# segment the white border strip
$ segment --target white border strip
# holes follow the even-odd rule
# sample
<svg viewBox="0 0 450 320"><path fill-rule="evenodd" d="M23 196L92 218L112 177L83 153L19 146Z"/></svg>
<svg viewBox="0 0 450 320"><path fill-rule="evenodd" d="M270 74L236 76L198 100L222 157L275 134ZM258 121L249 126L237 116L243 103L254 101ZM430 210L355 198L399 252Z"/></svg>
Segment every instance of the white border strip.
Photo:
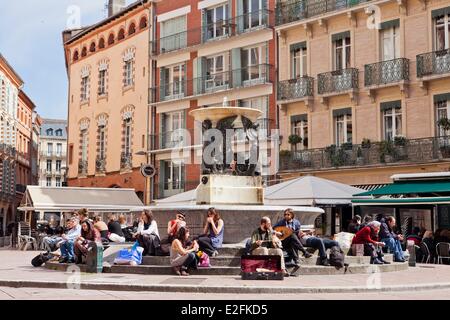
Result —
<svg viewBox="0 0 450 320"><path fill-rule="evenodd" d="M228 0L203 0L198 3L198 9L200 10L217 5L228 2L226 1Z"/></svg>
<svg viewBox="0 0 450 320"><path fill-rule="evenodd" d="M191 6L189 5L184 7L171 11L157 16L157 20L158 22L162 22L178 17L185 15L191 12Z"/></svg>

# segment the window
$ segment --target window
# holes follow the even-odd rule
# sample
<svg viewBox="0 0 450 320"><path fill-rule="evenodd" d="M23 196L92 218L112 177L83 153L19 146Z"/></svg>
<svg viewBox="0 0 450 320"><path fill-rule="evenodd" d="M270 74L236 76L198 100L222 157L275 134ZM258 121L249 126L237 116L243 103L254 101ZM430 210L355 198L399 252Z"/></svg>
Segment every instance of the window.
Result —
<svg viewBox="0 0 450 320"><path fill-rule="evenodd" d="M78 50L75 50L74 54L73 55L73 61L78 61L79 57L79 53Z"/></svg>
<svg viewBox="0 0 450 320"><path fill-rule="evenodd" d="M92 42L90 46L89 52L90 51L92 53L94 53L96 50L96 46L95 42Z"/></svg>
<svg viewBox="0 0 450 320"><path fill-rule="evenodd" d="M258 47L246 48L242 50L242 55L241 60L243 71L243 81L260 80L267 75L265 68L266 59L267 55L265 46Z"/></svg>
<svg viewBox="0 0 450 320"><path fill-rule="evenodd" d="M380 34L381 38L381 54L383 61L386 61L399 58L400 56L400 42L399 27L394 26L387 29L381 30Z"/></svg>
<svg viewBox="0 0 450 320"><path fill-rule="evenodd" d="M184 94L185 69L184 63L179 65L172 66L163 69L164 85L163 84L165 96L181 95Z"/></svg>
<svg viewBox="0 0 450 320"><path fill-rule="evenodd" d="M135 33L136 31L136 27L134 23L130 23L132 24L130 25L128 31L128 35L131 35Z"/></svg>
<svg viewBox="0 0 450 320"><path fill-rule="evenodd" d="M89 76L84 76L83 78L82 76L81 87L81 101L84 102L88 100L89 98Z"/></svg>
<svg viewBox="0 0 450 320"><path fill-rule="evenodd" d="M46 165L46 169L47 173L51 173L52 169L52 160L47 160Z"/></svg>
<svg viewBox="0 0 450 320"><path fill-rule="evenodd" d="M268 130L269 128L268 109L268 98L265 96L261 97L259 97L247 99L240 100L239 106L242 107L247 108L251 108L259 110L263 113L262 114L260 118L258 118L259 129L262 130Z"/></svg>
<svg viewBox="0 0 450 320"><path fill-rule="evenodd" d="M187 42L186 29L187 27L186 16L179 17L168 20L161 23L161 36L160 42L161 48L161 52L170 51L186 47Z"/></svg>
<svg viewBox="0 0 450 320"><path fill-rule="evenodd" d="M334 52L334 66L335 70L340 70L348 68L350 68L351 50L350 36L346 36L341 38L337 39L333 42Z"/></svg>
<svg viewBox="0 0 450 320"><path fill-rule="evenodd" d="M47 129L46 133L48 137L49 136L53 136L53 129Z"/></svg>
<svg viewBox="0 0 450 320"><path fill-rule="evenodd" d="M181 138L176 130L184 128L184 111L179 111L175 112L167 113L163 114L163 144L164 148L170 148L174 147L179 142L179 138Z"/></svg>
<svg viewBox="0 0 450 320"><path fill-rule="evenodd" d="M56 177L56 187L61 187L61 178L60 177Z"/></svg>
<svg viewBox="0 0 450 320"><path fill-rule="evenodd" d="M292 122L292 134L298 135L303 140L297 145L297 149L301 150L309 148L308 147L308 122L306 117L302 117L302 118L297 119Z"/></svg>
<svg viewBox="0 0 450 320"><path fill-rule="evenodd" d="M304 45L297 46L292 49L291 50L291 64L292 66L291 79L302 77L307 75L307 49L306 44Z"/></svg>
<svg viewBox="0 0 450 320"><path fill-rule="evenodd" d="M55 135L58 136L62 136L62 130L61 129L57 129L55 132Z"/></svg>
<svg viewBox="0 0 450 320"><path fill-rule="evenodd" d="M52 178L50 177L46 177L46 185L47 187L51 187L52 185Z"/></svg>
<svg viewBox="0 0 450 320"><path fill-rule="evenodd" d="M338 147L344 143L352 143L352 118L351 114L344 114L342 115L338 115L334 117L335 125L335 143Z"/></svg>
<svg viewBox="0 0 450 320"><path fill-rule="evenodd" d="M224 4L219 6L205 10L206 26L204 26L204 30L206 30L206 40L213 38L220 37L228 34L227 22L228 18L228 4Z"/></svg>
<svg viewBox="0 0 450 320"><path fill-rule="evenodd" d="M184 174L183 165L179 163L175 163L171 161L165 161L164 164L164 190L178 190L182 188L183 186L184 178Z"/></svg>
<svg viewBox="0 0 450 320"><path fill-rule="evenodd" d="M99 41L99 46L98 44L99 49L101 49L105 48L105 42L104 38L101 38Z"/></svg>
<svg viewBox="0 0 450 320"><path fill-rule="evenodd" d="M87 130L83 130L81 134L81 158L82 162L86 162L87 161L88 153L88 134Z"/></svg>
<svg viewBox="0 0 450 320"><path fill-rule="evenodd" d="M265 16L263 10L263 5L266 0L243 0L244 18L243 16L244 22L244 29L248 29L263 25Z"/></svg>
<svg viewBox="0 0 450 320"><path fill-rule="evenodd" d="M125 37L125 31L124 29L120 29L120 30L118 34L118 39L119 41L124 39Z"/></svg>
<svg viewBox="0 0 450 320"><path fill-rule="evenodd" d="M108 38L108 45L110 45L114 44L115 40L115 38L114 34L110 34Z"/></svg>
<svg viewBox="0 0 450 320"><path fill-rule="evenodd" d="M450 131L448 130L444 130L444 128L443 127L438 125L437 123L442 119L450 119L450 99L441 99L437 101L435 101L436 115L437 136L441 137L446 136L450 136Z"/></svg>
<svg viewBox="0 0 450 320"><path fill-rule="evenodd" d="M435 50L438 51L450 48L450 14L448 14L444 15L438 16L434 18L434 34Z"/></svg>
<svg viewBox="0 0 450 320"><path fill-rule="evenodd" d="M146 17L142 17L140 20L139 27L141 30L146 28L147 26L147 19Z"/></svg>
<svg viewBox="0 0 450 320"><path fill-rule="evenodd" d="M48 143L47 146L47 156L52 156L53 152L53 143Z"/></svg>
<svg viewBox="0 0 450 320"><path fill-rule="evenodd" d="M132 155L131 154L131 119L127 119L126 121L125 119L125 149L124 151L126 156Z"/></svg>
<svg viewBox="0 0 450 320"><path fill-rule="evenodd" d="M81 56L84 57L88 56L87 55L87 49L88 48L84 47L83 46Z"/></svg>
<svg viewBox="0 0 450 320"><path fill-rule="evenodd" d="M133 59L131 59L124 62L124 85L125 87L132 86L134 83L134 77L133 73L134 63Z"/></svg>
<svg viewBox="0 0 450 320"><path fill-rule="evenodd" d="M384 134L384 139L387 140L392 140L397 136L401 135L402 133L402 119L401 108L397 108L393 107L394 108L390 108L383 110Z"/></svg>
<svg viewBox="0 0 450 320"><path fill-rule="evenodd" d="M99 158L101 159L105 159L105 126L100 126L99 129Z"/></svg>
<svg viewBox="0 0 450 320"><path fill-rule="evenodd" d="M99 71L99 78L98 82L99 86L98 89L98 93L100 96L106 94L106 76L107 70L105 69Z"/></svg>
<svg viewBox="0 0 450 320"><path fill-rule="evenodd" d="M217 56L210 57L206 59L206 90L213 88L224 86L226 84L228 84L229 78L226 72L229 68L229 55L219 55Z"/></svg>
<svg viewBox="0 0 450 320"><path fill-rule="evenodd" d="M62 145L63 144L59 143L56 145L57 149L56 147L56 152L57 156L61 156L62 154Z"/></svg>
<svg viewBox="0 0 450 320"><path fill-rule="evenodd" d="M61 171L61 167L62 161L60 160L56 160L56 167L55 167L57 172L60 173Z"/></svg>

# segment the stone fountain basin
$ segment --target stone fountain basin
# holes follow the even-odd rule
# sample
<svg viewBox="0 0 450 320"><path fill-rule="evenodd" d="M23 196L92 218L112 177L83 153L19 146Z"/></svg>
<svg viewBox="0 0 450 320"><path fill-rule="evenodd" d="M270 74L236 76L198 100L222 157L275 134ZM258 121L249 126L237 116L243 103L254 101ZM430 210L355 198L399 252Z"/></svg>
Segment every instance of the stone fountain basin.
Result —
<svg viewBox="0 0 450 320"><path fill-rule="evenodd" d="M218 211L225 223L224 236L224 243L236 243L241 242L250 237L253 231L259 227L261 217L268 216L272 221L272 225L283 218L283 213L287 206L246 205L222 205L218 204L214 205L182 205L160 204L157 206L149 206L137 208L133 208L131 211L138 212L145 208L151 210L157 222L160 234L162 236L167 234L167 225L170 220L174 219L177 211L182 211L186 213L186 223L190 230L191 235L198 235L203 233L203 227L206 220L206 213L208 208L213 207ZM314 229L315 218L324 213L323 209L315 207L288 206L294 210L297 219L299 219L302 225L302 229Z"/></svg>
<svg viewBox="0 0 450 320"><path fill-rule="evenodd" d="M206 108L200 108L190 111L189 113L195 120L203 122L203 121L208 120L213 121L211 122L216 123L220 120L233 116L243 116L249 119L253 122L256 122L257 120L263 113L259 110L250 108L232 107L210 107Z"/></svg>

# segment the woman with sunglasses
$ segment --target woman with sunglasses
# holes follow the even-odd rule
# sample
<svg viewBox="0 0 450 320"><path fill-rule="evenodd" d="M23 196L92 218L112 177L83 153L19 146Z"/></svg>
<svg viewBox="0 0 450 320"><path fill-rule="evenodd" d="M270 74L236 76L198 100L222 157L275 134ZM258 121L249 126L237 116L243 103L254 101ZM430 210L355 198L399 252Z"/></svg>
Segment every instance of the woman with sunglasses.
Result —
<svg viewBox="0 0 450 320"><path fill-rule="evenodd" d="M204 227L203 231L204 235L200 236L198 239L198 243L201 251L202 251L213 257L218 255L217 249L222 247L224 231L224 222L221 218L218 212L213 208L209 208L207 212L207 218Z"/></svg>

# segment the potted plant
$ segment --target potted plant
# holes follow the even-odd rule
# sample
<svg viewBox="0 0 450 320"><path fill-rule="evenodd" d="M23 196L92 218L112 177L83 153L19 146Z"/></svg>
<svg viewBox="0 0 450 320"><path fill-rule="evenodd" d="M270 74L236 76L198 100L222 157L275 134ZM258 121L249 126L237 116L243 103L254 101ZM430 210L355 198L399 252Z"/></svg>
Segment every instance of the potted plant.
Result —
<svg viewBox="0 0 450 320"><path fill-rule="evenodd" d="M289 169L289 164L290 166L292 153L290 150L282 150L279 152L280 160L280 169Z"/></svg>
<svg viewBox="0 0 450 320"><path fill-rule="evenodd" d="M439 137L439 149L441 153L442 158L449 158L450 156L450 146L449 141L447 136L441 137L443 136ZM437 123L440 128L442 128L443 131L447 133L450 129L450 120L445 117L440 119Z"/></svg>
<svg viewBox="0 0 450 320"><path fill-rule="evenodd" d="M371 140L367 138L363 138L362 142L361 143L361 147L364 149L369 149L371 146Z"/></svg>
<svg viewBox="0 0 450 320"><path fill-rule="evenodd" d="M392 141L390 140L384 140L380 142L380 161L390 163L388 162L393 162L394 158L393 156L394 154L394 145Z"/></svg>
<svg viewBox="0 0 450 320"><path fill-rule="evenodd" d="M407 139L403 136L395 136L394 139L394 144L398 158L400 159L404 159L407 158L407 149L406 151Z"/></svg>
<svg viewBox="0 0 450 320"><path fill-rule="evenodd" d="M359 147L357 149L357 154L356 163L359 167L360 166L364 165L364 159L362 149L363 148Z"/></svg>
<svg viewBox="0 0 450 320"><path fill-rule="evenodd" d="M297 153L297 145L302 142L302 138L299 135L295 134L291 134L288 138L288 142L293 148L295 153Z"/></svg>
<svg viewBox="0 0 450 320"><path fill-rule="evenodd" d="M345 152L343 148L339 148L335 145L334 144L325 148L325 152L326 152L330 161L331 166L336 167L343 166L345 163Z"/></svg>

